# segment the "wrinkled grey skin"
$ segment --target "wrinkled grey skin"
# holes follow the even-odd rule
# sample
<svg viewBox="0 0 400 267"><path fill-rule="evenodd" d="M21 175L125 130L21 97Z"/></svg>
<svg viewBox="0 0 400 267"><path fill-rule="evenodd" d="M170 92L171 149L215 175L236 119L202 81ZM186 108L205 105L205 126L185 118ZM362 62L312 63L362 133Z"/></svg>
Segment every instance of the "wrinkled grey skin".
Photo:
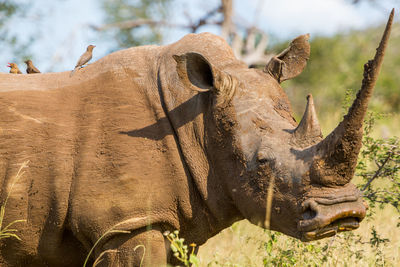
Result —
<svg viewBox="0 0 400 267"><path fill-rule="evenodd" d="M323 140L316 116L312 96L308 96L306 110L299 125L293 118L290 103L279 83L301 74L309 56L308 35L297 37L287 49L267 63L264 71L249 68L235 58L231 49L223 39L208 33L188 35L176 43L162 47L149 46L134 48L112 54L86 67L70 78L68 73L25 75L0 74L0 152L1 198L5 199L20 160L31 160L22 180L17 182L8 202L5 225L16 219L27 218L27 223L17 227L21 240L7 239L1 249L0 263L5 266L81 266L90 249L107 230L113 229L129 231L129 233L109 233L95 248L91 261L102 255L100 266L140 266L157 266L175 262L163 232L178 229L188 244L193 242L199 245L236 221L245 218L254 223L306 241L314 240L357 228L367 211L359 192L351 182L361 144L362 122L380 68L390 29L393 13L375 58L366 65L362 88L345 118L332 133Z"/></svg>

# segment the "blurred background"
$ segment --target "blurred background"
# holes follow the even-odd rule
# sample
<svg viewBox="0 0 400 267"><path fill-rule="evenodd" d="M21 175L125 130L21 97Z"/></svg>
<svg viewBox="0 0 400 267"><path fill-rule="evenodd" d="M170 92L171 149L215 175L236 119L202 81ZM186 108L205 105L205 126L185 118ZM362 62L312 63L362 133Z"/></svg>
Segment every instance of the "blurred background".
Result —
<svg viewBox="0 0 400 267"><path fill-rule="evenodd" d="M0 0L0 71L8 73L7 62L16 62L21 70L25 70L24 60L31 59L42 72L55 72L71 70L75 65L77 60L89 44L96 45L92 62L114 51L134 46L151 44L162 45L177 41L187 33L208 31L222 36L233 46L236 56L251 66L262 67L275 54L285 48L290 40L301 34L310 33L312 52L306 71L296 79L283 84L291 100L297 117L302 115L307 93L313 94L322 117L328 114L332 117L339 119L341 115L341 105L347 89L354 92L359 88L362 75L362 66L373 54L389 12L394 7L400 7L400 0L279 0L251 0L247 1L217 0L57 0L50 1L40 0ZM378 87L384 87L377 90L372 107L385 112L398 112L400 107L399 82L400 78L399 71L394 67L400 60L397 50L400 30L396 25L393 31L389 54L385 61L384 70L379 80ZM330 122L326 124L325 133L331 130Z"/></svg>
<svg viewBox="0 0 400 267"><path fill-rule="evenodd" d="M251 0L247 1L203 0L57 0L51 1L41 0L0 0L0 38L2 50L0 53L1 71L6 71L5 62L12 61L22 62L22 58L30 58L45 72L67 70L74 66L76 60L89 43L97 44L95 56L99 58L115 50L138 45L151 44L167 44L176 41L189 32L200 32L209 31L231 40L233 35L238 35L244 39L251 33L267 35L269 40L264 47L265 51L273 50L274 43L291 39L300 34L311 33L312 38L319 36L329 37L355 30L362 30L382 24L392 8L399 4L398 0L284 0Z"/></svg>
<svg viewBox="0 0 400 267"><path fill-rule="evenodd" d="M313 94L319 118L325 135L339 122L361 84L364 63L373 57L391 9L396 8L395 22L386 56L370 107L374 124L371 134L377 140L365 145L371 158L366 162L364 171L370 170L372 174L362 175L362 170L356 175L360 182L375 174L388 150L381 155L371 153L374 145L398 149L397 141L389 138L400 134L400 31L399 22L400 0L209 0L34 0L0 0L0 72L8 72L7 62L16 62L25 73L24 60L31 59L42 72L71 71L89 43L95 45L92 62L114 51L138 45L162 45L177 41L188 33L212 32L225 38L239 58L252 67L262 68L272 56L283 50L293 38L301 34L310 33L311 55L306 69L300 76L282 84L291 102L297 119L302 117L308 92ZM308 245L272 232L262 230L245 222L234 225L209 241L200 250L201 266L320 266L351 266L356 263L362 266L397 266L400 262L400 218L399 214L400 192L400 150L396 150L397 160L392 162L391 169L396 171L390 182L378 183L394 186L385 196L391 196L380 209L370 209L371 215L356 233L342 234L340 238L334 238ZM375 192L370 199L377 201Z"/></svg>

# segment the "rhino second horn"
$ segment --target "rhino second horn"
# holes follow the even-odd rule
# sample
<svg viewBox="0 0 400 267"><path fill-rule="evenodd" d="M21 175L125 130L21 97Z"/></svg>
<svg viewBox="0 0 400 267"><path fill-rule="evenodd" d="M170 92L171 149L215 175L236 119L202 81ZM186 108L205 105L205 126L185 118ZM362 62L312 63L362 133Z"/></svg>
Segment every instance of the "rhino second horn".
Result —
<svg viewBox="0 0 400 267"><path fill-rule="evenodd" d="M307 97L307 105L303 116L298 126L294 131L294 135L296 139L297 143L304 145L309 145L314 144L322 140L322 136L321 129L318 121L316 112L315 110L313 98L310 93Z"/></svg>
<svg viewBox="0 0 400 267"><path fill-rule="evenodd" d="M357 96L344 119L328 136L317 145L317 151L310 172L312 178L320 183L328 185L343 185L349 183L354 174L358 156L360 150L362 145L363 127L363 122L368 106L369 99L371 98L380 70L390 34L394 13L394 8L390 15L383 35L380 43L376 51L375 58L364 65L364 75L361 88L357 94Z"/></svg>

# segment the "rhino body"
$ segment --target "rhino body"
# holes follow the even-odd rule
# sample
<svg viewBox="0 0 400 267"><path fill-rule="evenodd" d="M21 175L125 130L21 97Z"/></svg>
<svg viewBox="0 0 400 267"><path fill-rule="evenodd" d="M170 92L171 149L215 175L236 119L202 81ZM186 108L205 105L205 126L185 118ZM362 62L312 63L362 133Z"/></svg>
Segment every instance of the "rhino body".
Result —
<svg viewBox="0 0 400 267"><path fill-rule="evenodd" d="M356 142L339 142L340 135L346 137L347 127L339 125L338 130L323 140L316 120L311 95L304 116L299 125L293 118L290 104L279 83L301 73L309 54L307 36L301 36L292 42L290 49L274 58L263 71L249 68L235 58L227 43L219 37L205 33L188 35L176 43L166 46L144 46L116 52L78 71L70 79L69 72L28 75L0 74L0 167L1 195L3 202L9 192L12 181L23 161L29 160L29 166L13 188L7 203L4 225L16 219L27 219L26 223L14 224L22 241L13 238L5 239L0 249L2 266L82 266L86 256L97 240L110 229L125 230L130 233L109 233L98 243L91 258L92 263L103 252L101 266L139 266L143 257L145 266L158 266L174 260L163 232L178 229L186 243L203 244L206 240L240 219L246 218L262 227L267 216L270 228L303 240L313 240L356 228L365 215L365 207L358 191L350 182L356 161L345 153L358 154L360 144ZM334 156L337 164L329 165L332 161L325 157L323 150L339 144L344 151L342 158ZM273 194L270 213L266 212L268 186ZM359 138L362 133L362 123L353 127L352 136Z"/></svg>

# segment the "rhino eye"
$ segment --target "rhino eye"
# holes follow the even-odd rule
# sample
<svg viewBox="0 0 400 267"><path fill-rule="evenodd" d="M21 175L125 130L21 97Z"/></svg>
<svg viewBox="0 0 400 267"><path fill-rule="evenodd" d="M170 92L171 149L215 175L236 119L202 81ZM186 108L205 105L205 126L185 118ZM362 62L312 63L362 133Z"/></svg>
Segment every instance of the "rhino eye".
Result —
<svg viewBox="0 0 400 267"><path fill-rule="evenodd" d="M270 159L266 158L259 158L257 159L260 164L264 164L269 162Z"/></svg>
<svg viewBox="0 0 400 267"><path fill-rule="evenodd" d="M261 147L257 154L257 161L261 164L267 163L274 164L275 164L275 158L276 160L274 153L269 149L271 148L265 147Z"/></svg>

